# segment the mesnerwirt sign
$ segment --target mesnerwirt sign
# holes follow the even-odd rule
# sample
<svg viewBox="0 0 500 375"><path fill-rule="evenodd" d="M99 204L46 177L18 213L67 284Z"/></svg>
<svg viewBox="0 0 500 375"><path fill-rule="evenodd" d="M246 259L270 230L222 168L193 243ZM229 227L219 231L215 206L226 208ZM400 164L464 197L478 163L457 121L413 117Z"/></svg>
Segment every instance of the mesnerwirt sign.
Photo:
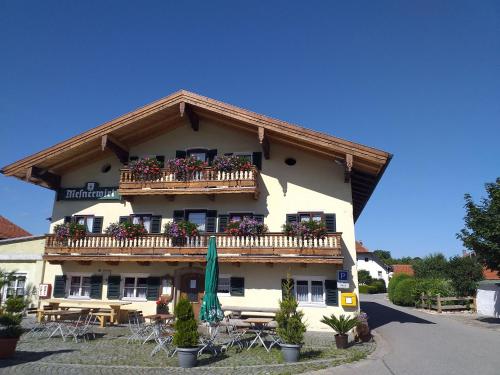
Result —
<svg viewBox="0 0 500 375"><path fill-rule="evenodd" d="M118 187L99 187L99 184L96 182L87 182L83 188L63 188L58 190L58 200L70 200L74 201L89 200L119 200L121 199L118 193Z"/></svg>

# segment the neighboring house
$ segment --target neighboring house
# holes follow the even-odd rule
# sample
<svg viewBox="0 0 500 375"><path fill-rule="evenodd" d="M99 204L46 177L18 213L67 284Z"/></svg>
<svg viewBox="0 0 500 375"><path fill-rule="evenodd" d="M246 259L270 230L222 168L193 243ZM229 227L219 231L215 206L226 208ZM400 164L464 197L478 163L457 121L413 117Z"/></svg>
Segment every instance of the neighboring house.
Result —
<svg viewBox="0 0 500 375"><path fill-rule="evenodd" d="M477 313L480 315L488 317L500 318L500 277L497 272L487 269L483 269L484 280L480 282L477 291L476 297Z"/></svg>
<svg viewBox="0 0 500 375"><path fill-rule="evenodd" d="M371 252L365 247L361 241L356 241L356 245L357 265L358 270L364 270L368 271L373 279L381 279L385 281L386 286L388 286L389 278L391 267L387 265L381 260L372 252Z"/></svg>
<svg viewBox="0 0 500 375"><path fill-rule="evenodd" d="M220 265L219 296L222 306L259 307L278 307L283 281L290 274L295 294L311 330L329 329L319 321L323 315L358 312L359 306L349 307L341 305L341 291L337 290L336 275L341 268L349 271L349 287L345 292L357 293L357 279L354 225L392 157L386 152L280 121L186 91L180 91L3 168L3 173L56 191L50 233L58 223L77 222L86 225L88 232L85 240L58 242L53 234L47 235L44 259L48 261L43 282L53 284L53 297L72 299L101 301L118 300L132 302L127 307L140 310L146 315L155 312L155 301L162 293L173 297L172 305L182 296L188 297L197 313L203 296L204 263L209 235L216 237ZM152 154L161 164L172 158L193 157L210 165L201 171L183 178L165 167L156 180L144 181L131 173L128 162ZM304 241L282 234L282 225L306 220L326 222L327 233L324 239ZM224 232L229 221L250 217L269 226L269 233L256 238L231 236ZM149 234L138 240L120 242L104 232L110 223L119 222L143 223ZM197 225L200 235L174 242L161 233L165 223L189 220ZM217 172L212 165L216 155L238 155L253 164L248 172L228 173Z"/></svg>
<svg viewBox="0 0 500 375"><path fill-rule="evenodd" d="M392 266L391 264L392 271L390 275L390 277L391 277L398 274L406 274L412 276L415 274L412 265L406 264L393 264Z"/></svg>
<svg viewBox="0 0 500 375"><path fill-rule="evenodd" d="M23 237L0 240L0 267L3 271L10 272L15 271L15 278L6 286L0 292L2 296L2 301L11 296L23 296L28 292L35 290L42 281L43 263L42 256L44 252L44 236L32 236L30 237ZM30 305L32 307L36 305L38 301L36 293L30 295L31 300Z"/></svg>
<svg viewBox="0 0 500 375"><path fill-rule="evenodd" d="M25 237L31 236L31 234L22 228L13 223L4 217L0 215L0 240L12 238Z"/></svg>

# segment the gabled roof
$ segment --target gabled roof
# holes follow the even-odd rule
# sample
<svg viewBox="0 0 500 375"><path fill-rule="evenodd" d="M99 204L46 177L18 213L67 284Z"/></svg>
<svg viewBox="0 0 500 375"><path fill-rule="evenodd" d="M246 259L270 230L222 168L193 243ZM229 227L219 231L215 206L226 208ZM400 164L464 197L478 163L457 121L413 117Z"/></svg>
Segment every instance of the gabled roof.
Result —
<svg viewBox="0 0 500 375"><path fill-rule="evenodd" d="M4 217L0 215L0 239L8 239L22 237L33 236L25 230Z"/></svg>
<svg viewBox="0 0 500 375"><path fill-rule="evenodd" d="M407 274L411 276L414 276L414 270L412 265L406 264L394 264L391 266L394 274Z"/></svg>
<svg viewBox="0 0 500 375"><path fill-rule="evenodd" d="M370 251L365 247L361 241L356 241L356 252L357 254L364 253L370 253Z"/></svg>
<svg viewBox="0 0 500 375"><path fill-rule="evenodd" d="M345 140L265 116L190 92L182 90L168 96L55 145L4 167L0 172L6 175L11 176L46 187L57 188L58 176L69 170L77 168L80 164L106 157L111 153L109 148L104 147L105 141L103 137L108 137L123 150L182 125L189 121L194 129L203 125L203 121L209 119L253 133L258 137L263 146L270 144L272 156L272 142L286 143L331 158L332 162L345 163L353 191L354 217L358 217L390 161L392 155L387 152Z"/></svg>

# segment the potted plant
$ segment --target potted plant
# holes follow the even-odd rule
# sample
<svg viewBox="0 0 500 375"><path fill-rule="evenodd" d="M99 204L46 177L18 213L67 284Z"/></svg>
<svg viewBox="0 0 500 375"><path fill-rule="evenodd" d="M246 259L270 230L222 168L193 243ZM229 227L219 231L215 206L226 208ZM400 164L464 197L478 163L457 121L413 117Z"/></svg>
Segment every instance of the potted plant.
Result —
<svg viewBox="0 0 500 375"><path fill-rule="evenodd" d="M241 220L233 220L229 222L227 226L225 231L229 234L235 236L245 236L257 237L262 235L268 232L268 227L263 223L258 221L253 218L245 217Z"/></svg>
<svg viewBox="0 0 500 375"><path fill-rule="evenodd" d="M4 313L0 314L0 358L9 358L13 356L20 336L24 332L20 325L22 318L22 311L25 309L26 305L24 298L20 297L11 297L6 300Z"/></svg>
<svg viewBox="0 0 500 375"><path fill-rule="evenodd" d="M187 181L193 178L194 172L200 172L208 166L208 163L205 162L194 157L189 157L185 158L178 158L172 159L167 161L167 167L170 173L175 173L175 179L179 181Z"/></svg>
<svg viewBox="0 0 500 375"><path fill-rule="evenodd" d="M180 367L185 368L195 367L197 363L198 343L199 338L198 331L198 327L191 304L186 298L181 298L175 307L174 311L176 319L175 324L175 333L173 339L173 343L177 348L177 353Z"/></svg>
<svg viewBox="0 0 500 375"><path fill-rule="evenodd" d="M277 333L281 340L280 346L281 348L283 358L285 362L297 362L299 358L300 350L303 340L306 327L302 320L304 313L297 310L298 304L291 291L292 286L289 277L284 285L285 291L283 298L280 302L280 306L279 310L276 314L276 320L278 325L277 329Z"/></svg>
<svg viewBox="0 0 500 375"><path fill-rule="evenodd" d="M175 245L180 246L184 246L187 241L187 237L195 237L199 235L198 228L196 224L186 220L182 220L178 222L172 222L165 224L164 229L164 233L168 238L172 238Z"/></svg>
<svg viewBox="0 0 500 375"><path fill-rule="evenodd" d="M126 222L124 223L112 223L106 228L105 233L109 234L117 240L124 240L128 239L130 240L138 238L144 236L147 232L143 224L134 224Z"/></svg>
<svg viewBox="0 0 500 375"><path fill-rule="evenodd" d="M331 327L334 331L338 332L335 335L336 347L339 349L343 349L347 348L348 344L348 332L357 326L358 322L359 322L357 317L352 317L346 316L342 314L337 318L334 313L329 317L323 316L321 322Z"/></svg>
<svg viewBox="0 0 500 375"><path fill-rule="evenodd" d="M216 156L212 164L214 169L217 171L230 173L240 171L248 171L252 169L252 165L250 161L243 157L235 155L223 155L221 156Z"/></svg>
<svg viewBox="0 0 500 375"><path fill-rule="evenodd" d="M284 224L282 230L285 235L291 237L297 237L305 240L314 239L322 239L326 237L327 233L327 229L325 223L322 221L316 221L311 219L306 221L291 223Z"/></svg>
<svg viewBox="0 0 500 375"><path fill-rule="evenodd" d="M370 328L368 322L368 316L365 312L361 312L359 316L358 317L358 322L356 328L356 334L357 338L363 342L367 342L371 339L371 335Z"/></svg>
<svg viewBox="0 0 500 375"><path fill-rule="evenodd" d="M69 223L59 224L54 227L54 231L56 239L56 241L63 243L67 243L67 240L70 239L73 241L77 241L84 238L86 235L86 228L84 225L72 222Z"/></svg>
<svg viewBox="0 0 500 375"><path fill-rule="evenodd" d="M159 314L169 314L168 302L162 297L160 297L156 302L156 313Z"/></svg>
<svg viewBox="0 0 500 375"><path fill-rule="evenodd" d="M161 175L161 163L154 157L145 157L140 159L129 162L129 167L131 171L132 175L135 180L145 181L149 181L158 179Z"/></svg>

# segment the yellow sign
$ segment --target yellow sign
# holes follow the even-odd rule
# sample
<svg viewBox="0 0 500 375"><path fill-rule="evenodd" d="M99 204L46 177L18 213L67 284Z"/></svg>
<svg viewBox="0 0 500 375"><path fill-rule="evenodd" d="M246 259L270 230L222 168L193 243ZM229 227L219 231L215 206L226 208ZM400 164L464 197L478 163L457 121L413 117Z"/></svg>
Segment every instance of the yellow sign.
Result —
<svg viewBox="0 0 500 375"><path fill-rule="evenodd" d="M355 293L341 293L341 302L342 306L351 307L356 307L357 305L357 297Z"/></svg>

